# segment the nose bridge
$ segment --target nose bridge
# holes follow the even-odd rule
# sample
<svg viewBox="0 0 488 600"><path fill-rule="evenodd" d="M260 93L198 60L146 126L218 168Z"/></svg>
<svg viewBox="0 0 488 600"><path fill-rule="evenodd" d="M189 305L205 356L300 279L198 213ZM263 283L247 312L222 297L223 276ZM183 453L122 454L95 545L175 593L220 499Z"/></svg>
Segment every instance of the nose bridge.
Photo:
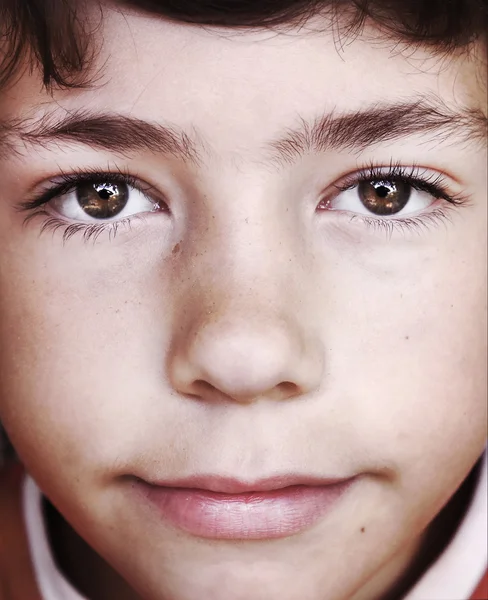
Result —
<svg viewBox="0 0 488 600"><path fill-rule="evenodd" d="M197 230L191 232L187 253L193 281L198 281L199 287L206 297L213 297L213 302L222 303L223 307L230 303L234 310L236 302L244 305L273 303L276 307L286 293L288 302L294 297L293 286L299 284L296 273L291 277L291 273L300 261L300 247L295 241L294 229L296 225L280 200L279 191L270 187L264 178L239 175L233 170L234 178L228 174L213 183L212 188L219 191L207 193L204 210L198 211Z"/></svg>
<svg viewBox="0 0 488 600"><path fill-rule="evenodd" d="M219 198L209 202L198 228L190 237L192 241L188 246L186 270L190 269L191 275L188 280L192 291L184 296L192 300L192 312L207 315L210 322L225 324L226 330L231 323L246 321L249 332L253 327L261 328L264 322L269 324L271 320L286 321L288 313L296 314L300 304L298 290L302 287L300 279L305 271L297 267L301 264L299 244L295 242L294 224L275 195L259 180L250 181L245 176L238 183L234 180L232 188L227 191L222 185L219 190Z"/></svg>

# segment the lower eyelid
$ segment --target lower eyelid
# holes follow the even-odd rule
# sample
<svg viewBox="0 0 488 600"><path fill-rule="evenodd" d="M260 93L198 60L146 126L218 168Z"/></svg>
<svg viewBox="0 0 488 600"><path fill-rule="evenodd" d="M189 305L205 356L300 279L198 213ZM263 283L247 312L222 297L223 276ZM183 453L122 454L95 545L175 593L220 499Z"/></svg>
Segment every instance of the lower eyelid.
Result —
<svg viewBox="0 0 488 600"><path fill-rule="evenodd" d="M129 232L133 230L134 223L140 216L136 215L116 221L108 222L93 222L89 223L71 222L62 219L45 212L42 207L38 211L34 212L27 216L24 222L26 224L30 221L39 218L44 219L39 228L41 234L50 232L53 235L59 233L63 239L63 244L75 237L81 237L83 242L96 242L102 235L106 237L106 241L112 241L125 229Z"/></svg>

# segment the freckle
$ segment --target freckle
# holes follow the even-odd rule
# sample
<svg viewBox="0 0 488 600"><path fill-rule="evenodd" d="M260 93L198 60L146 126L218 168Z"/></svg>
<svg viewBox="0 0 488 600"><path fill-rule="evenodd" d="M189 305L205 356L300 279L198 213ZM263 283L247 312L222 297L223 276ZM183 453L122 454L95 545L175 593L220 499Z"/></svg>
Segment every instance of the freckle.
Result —
<svg viewBox="0 0 488 600"><path fill-rule="evenodd" d="M405 336L405 340L409 340L409 336Z"/></svg>

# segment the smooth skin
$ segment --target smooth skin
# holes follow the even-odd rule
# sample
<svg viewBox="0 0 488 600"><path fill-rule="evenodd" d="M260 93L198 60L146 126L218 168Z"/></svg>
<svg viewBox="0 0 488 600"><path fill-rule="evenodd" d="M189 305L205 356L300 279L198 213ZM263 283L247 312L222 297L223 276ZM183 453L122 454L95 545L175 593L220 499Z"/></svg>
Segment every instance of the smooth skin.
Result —
<svg viewBox="0 0 488 600"><path fill-rule="evenodd" d="M85 591L98 600L110 580L112 597L152 600L375 600L385 597L415 558L427 527L462 482L483 452L486 441L487 361L486 281L487 215L486 140L467 131L419 131L363 147L309 149L301 158L278 161L269 148L285 131L328 113L355 113L375 105L440 99L452 114L485 110L481 48L444 58L429 50L406 48L369 26L360 37L339 39L325 16L300 29L270 32L236 32L174 24L155 17L106 7L95 84L88 89L44 91L37 73L27 73L0 98L1 119L29 119L24 126L31 129L80 110L122 115L186 130L198 153L187 158L166 154L159 145L122 152L61 139L14 138L0 163L0 418L28 471L68 522L124 578L118 579L103 562L96 565L96 588ZM251 481L281 473L301 473L323 477L359 475L355 485L331 513L303 533L277 540L245 541L203 540L177 530L151 514L133 495L130 476L161 480L210 472ZM48 215L31 217L17 207L63 174L90 169L128 172L146 187L161 209L153 210L135 195L132 210L146 214L86 242L80 232L63 242L63 228L42 230L53 214L69 225L80 220L62 214L67 199L51 201ZM355 192L338 192L337 183L371 164L387 169L391 163L418 170L432 180L440 176L450 194L464 199L458 207L424 194L409 216L420 221L391 227L364 221L364 208Z"/></svg>

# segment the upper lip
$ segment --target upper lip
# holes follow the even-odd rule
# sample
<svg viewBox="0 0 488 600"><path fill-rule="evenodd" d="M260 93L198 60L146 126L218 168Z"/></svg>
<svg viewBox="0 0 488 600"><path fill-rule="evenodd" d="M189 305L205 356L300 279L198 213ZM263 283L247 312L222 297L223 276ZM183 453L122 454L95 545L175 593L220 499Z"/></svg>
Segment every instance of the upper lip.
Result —
<svg viewBox="0 0 488 600"><path fill-rule="evenodd" d="M234 494L256 492L263 492L281 489L288 487L297 485L312 486L324 486L343 483L353 478L351 477L320 477L295 474L288 474L284 475L277 475L252 481L244 481L234 478L224 476L212 475L197 475L183 478L160 481L145 481L153 486L175 488L200 489L220 493Z"/></svg>

